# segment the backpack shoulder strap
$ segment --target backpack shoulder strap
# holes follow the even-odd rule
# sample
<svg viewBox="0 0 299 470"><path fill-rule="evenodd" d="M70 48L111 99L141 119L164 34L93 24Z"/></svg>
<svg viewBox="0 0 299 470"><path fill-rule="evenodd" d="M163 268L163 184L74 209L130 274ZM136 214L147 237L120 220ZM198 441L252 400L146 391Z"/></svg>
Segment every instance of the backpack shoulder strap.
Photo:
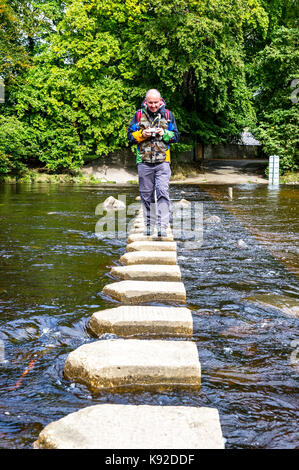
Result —
<svg viewBox="0 0 299 470"><path fill-rule="evenodd" d="M138 124L141 118L142 110L137 110L136 116L136 120Z"/></svg>
<svg viewBox="0 0 299 470"><path fill-rule="evenodd" d="M170 121L170 112L167 108L165 111L166 111L166 115L167 121Z"/></svg>

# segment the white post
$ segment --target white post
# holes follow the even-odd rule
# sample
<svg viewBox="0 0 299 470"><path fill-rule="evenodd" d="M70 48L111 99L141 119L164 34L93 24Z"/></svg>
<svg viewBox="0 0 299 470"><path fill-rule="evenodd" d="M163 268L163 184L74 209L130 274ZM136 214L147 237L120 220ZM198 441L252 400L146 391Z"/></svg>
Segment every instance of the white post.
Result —
<svg viewBox="0 0 299 470"><path fill-rule="evenodd" d="M275 155L271 155L269 158L269 179L268 179L270 187L271 186L275 186L279 185L279 156Z"/></svg>
<svg viewBox="0 0 299 470"><path fill-rule="evenodd" d="M2 79L0 79L0 103L4 103L5 101L5 87L4 83Z"/></svg>

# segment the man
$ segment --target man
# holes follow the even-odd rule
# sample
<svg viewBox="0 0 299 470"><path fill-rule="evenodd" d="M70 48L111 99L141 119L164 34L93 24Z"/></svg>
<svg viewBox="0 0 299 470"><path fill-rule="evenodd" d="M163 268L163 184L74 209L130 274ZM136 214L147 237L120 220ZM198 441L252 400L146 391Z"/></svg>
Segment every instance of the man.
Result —
<svg viewBox="0 0 299 470"><path fill-rule="evenodd" d="M157 227L157 233L159 237L167 236L167 229L170 217L169 180L171 175L170 164L170 153L169 144L178 142L179 136L174 116L171 112L165 109L165 103L161 96L159 91L155 89L150 89L146 94L145 100L142 104L142 109L136 112L130 124L128 132L128 139L131 144L137 144L137 156L136 160L138 172L139 186L139 191L143 206L144 219L146 227L145 234L148 236L152 234L156 223ZM155 202L155 191L157 198L157 209Z"/></svg>

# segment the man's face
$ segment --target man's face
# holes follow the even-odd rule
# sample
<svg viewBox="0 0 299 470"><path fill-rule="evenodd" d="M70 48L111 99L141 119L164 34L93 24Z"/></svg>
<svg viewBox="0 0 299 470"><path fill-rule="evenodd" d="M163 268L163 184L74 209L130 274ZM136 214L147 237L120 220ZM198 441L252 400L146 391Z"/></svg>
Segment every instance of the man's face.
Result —
<svg viewBox="0 0 299 470"><path fill-rule="evenodd" d="M154 113L158 111L161 105L161 98L159 95L155 94L150 94L146 99L146 103L149 110Z"/></svg>

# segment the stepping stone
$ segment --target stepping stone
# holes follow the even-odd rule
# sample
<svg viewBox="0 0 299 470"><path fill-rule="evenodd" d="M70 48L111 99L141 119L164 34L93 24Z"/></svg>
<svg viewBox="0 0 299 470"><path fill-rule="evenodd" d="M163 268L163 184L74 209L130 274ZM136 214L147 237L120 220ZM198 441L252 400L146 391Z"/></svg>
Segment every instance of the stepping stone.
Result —
<svg viewBox="0 0 299 470"><path fill-rule="evenodd" d="M189 208L191 206L191 202L185 199L181 199L180 201L177 201L173 204L174 208L178 208L182 207L183 208L187 207Z"/></svg>
<svg viewBox="0 0 299 470"><path fill-rule="evenodd" d="M201 370L196 343L189 341L165 340L118 339L114 340L102 340L84 344L69 354L65 362L64 373L66 379L86 385L91 391L98 392L104 389L122 388L126 390L131 389L158 388L186 386L199 387L201 382Z"/></svg>
<svg viewBox="0 0 299 470"><path fill-rule="evenodd" d="M135 252L130 252L126 253L120 257L120 262L125 265L142 264L162 264L173 265L177 264L177 253L174 251L162 251L158 252L152 251L137 251Z"/></svg>
<svg viewBox="0 0 299 470"><path fill-rule="evenodd" d="M98 404L81 409L47 425L40 433L34 444L34 448L39 449L224 449L224 443L218 411L214 408L187 406L162 406L140 405L106 404ZM122 458L113 454L107 458Z"/></svg>
<svg viewBox="0 0 299 470"><path fill-rule="evenodd" d="M145 228L145 226L144 222L140 220L141 221L135 221L133 224L133 228Z"/></svg>
<svg viewBox="0 0 299 470"><path fill-rule="evenodd" d="M104 286L103 291L102 289L103 294L107 295L118 301L130 304L146 302L169 301L182 303L186 303L186 293L184 285L182 282L169 282L159 281L155 282L147 281L124 280L124 281L117 282Z"/></svg>
<svg viewBox="0 0 299 470"><path fill-rule="evenodd" d="M126 208L126 207L124 202L114 198L113 196L109 196L104 202L103 205L103 209L106 210L112 209L115 210L122 210Z"/></svg>
<svg viewBox="0 0 299 470"><path fill-rule="evenodd" d="M127 241L128 244L137 241L151 241L149 240L158 241L173 241L174 239L173 235L171 234L170 234L166 237L161 238L156 235L158 234L156 234L149 236L145 235L142 233L133 233L128 236Z"/></svg>
<svg viewBox="0 0 299 470"><path fill-rule="evenodd" d="M118 336L129 336L143 334L149 335L180 336L192 336L193 332L193 323L191 311L184 307L137 306L121 306L114 308L94 312L89 321L89 327L95 335L100 336L105 333L114 334Z"/></svg>
<svg viewBox="0 0 299 470"><path fill-rule="evenodd" d="M142 228L144 231L145 227L144 223L140 222L135 222L133 225L132 229L133 227L133 229L138 228Z"/></svg>
<svg viewBox="0 0 299 470"><path fill-rule="evenodd" d="M130 234L139 233L143 233L145 229L145 227L144 226L140 227L142 226L138 227L133 227L130 232ZM172 231L170 227L167 230L167 236L168 236L172 235ZM155 233L157 233L157 230L155 230Z"/></svg>
<svg viewBox="0 0 299 470"><path fill-rule="evenodd" d="M181 271L179 265L160 265L136 264L138 265L119 266L111 268L110 274L124 280L164 281L177 282L181 282Z"/></svg>
<svg viewBox="0 0 299 470"><path fill-rule="evenodd" d="M175 251L177 250L177 246L176 242L156 241L152 241L148 240L146 241L136 241L131 243L127 245L126 250L127 252L138 251Z"/></svg>

